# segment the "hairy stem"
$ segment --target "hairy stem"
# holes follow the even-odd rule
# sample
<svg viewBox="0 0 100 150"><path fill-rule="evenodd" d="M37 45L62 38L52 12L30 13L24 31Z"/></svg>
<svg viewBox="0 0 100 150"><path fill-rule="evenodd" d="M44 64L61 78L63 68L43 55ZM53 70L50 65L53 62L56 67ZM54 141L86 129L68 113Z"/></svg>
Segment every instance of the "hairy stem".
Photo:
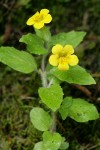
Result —
<svg viewBox="0 0 100 150"><path fill-rule="evenodd" d="M41 68L40 73L42 82L42 86L46 88L50 87L53 81L53 80L52 78L48 84L47 80L47 76L45 68L45 63L46 55L44 55L42 59L41 66ZM51 110L51 114L53 122L52 123L50 130L51 133L54 133L56 130L56 113L55 112Z"/></svg>
<svg viewBox="0 0 100 150"><path fill-rule="evenodd" d="M53 120L50 130L51 133L54 133L56 130L56 113L52 111L51 112L52 118Z"/></svg>
<svg viewBox="0 0 100 150"><path fill-rule="evenodd" d="M40 76L41 76L42 84L43 87L47 87L48 85L47 80L47 76L45 70L44 72L41 70L39 70Z"/></svg>

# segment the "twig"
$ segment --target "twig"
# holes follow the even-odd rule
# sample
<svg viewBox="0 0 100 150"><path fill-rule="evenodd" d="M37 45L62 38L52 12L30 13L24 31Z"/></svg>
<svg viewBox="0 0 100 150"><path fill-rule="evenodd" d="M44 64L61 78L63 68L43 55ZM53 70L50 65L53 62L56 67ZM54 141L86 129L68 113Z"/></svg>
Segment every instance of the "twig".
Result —
<svg viewBox="0 0 100 150"><path fill-rule="evenodd" d="M90 90L83 86L75 84L72 85L81 91L89 97L91 97L91 93L92 94Z"/></svg>
<svg viewBox="0 0 100 150"><path fill-rule="evenodd" d="M65 134L66 131L64 127L63 127L59 120L57 120L57 123L61 129Z"/></svg>
<svg viewBox="0 0 100 150"><path fill-rule="evenodd" d="M100 77L100 73L96 73L91 75L94 77Z"/></svg>

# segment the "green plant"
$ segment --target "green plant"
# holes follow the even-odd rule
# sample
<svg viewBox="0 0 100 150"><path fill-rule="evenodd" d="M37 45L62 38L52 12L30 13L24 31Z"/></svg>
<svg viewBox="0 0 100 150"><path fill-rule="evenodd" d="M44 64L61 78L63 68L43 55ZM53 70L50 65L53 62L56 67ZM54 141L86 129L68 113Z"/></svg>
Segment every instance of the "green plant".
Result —
<svg viewBox="0 0 100 150"><path fill-rule="evenodd" d="M41 107L33 107L30 113L30 117L31 121L35 128L43 132L42 138L43 140L35 144L34 150L56 150L60 149L64 150L68 149L69 144L66 140L61 134L57 132L56 126L57 122L56 121L57 115L59 112L64 121L68 116L78 122L85 122L99 118L98 112L95 106L80 98L64 97L63 89L60 85L61 82L74 83L74 84L87 85L95 84L95 81L89 73L87 73L85 69L78 65L79 60L77 56L73 54L74 52L74 48L80 44L84 37L86 33L81 31L82 32L73 31L66 33L60 33L56 35L52 36L49 28L45 26L46 23L50 23L52 19L51 15L49 14L49 10L45 9L41 9L40 13L38 12L27 20L27 25L33 25L35 30L35 34L29 33L21 37L20 42L26 43L26 48L27 52L18 50L12 47L0 47L0 61L5 64L14 69L23 73L30 73L34 71L40 75L42 82L42 87L39 88L38 92L41 99L40 104ZM37 62L33 54L39 55L41 62ZM49 58L49 64L48 61L48 57L51 52L52 47L52 54Z"/></svg>

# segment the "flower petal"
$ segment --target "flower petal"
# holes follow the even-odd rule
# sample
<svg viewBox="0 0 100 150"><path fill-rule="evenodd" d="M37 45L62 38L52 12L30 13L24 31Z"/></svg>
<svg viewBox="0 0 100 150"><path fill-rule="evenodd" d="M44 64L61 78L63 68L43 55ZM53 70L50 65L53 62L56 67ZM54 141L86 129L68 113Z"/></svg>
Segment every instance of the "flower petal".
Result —
<svg viewBox="0 0 100 150"><path fill-rule="evenodd" d="M47 9L43 9L40 11L40 15L41 14L47 15L49 12L49 10Z"/></svg>
<svg viewBox="0 0 100 150"><path fill-rule="evenodd" d="M46 16L43 20L44 23L50 23L52 20L52 16L49 14L47 15Z"/></svg>
<svg viewBox="0 0 100 150"><path fill-rule="evenodd" d="M63 49L64 50L66 54L70 55L74 53L74 49L73 49L72 45L65 45Z"/></svg>
<svg viewBox="0 0 100 150"><path fill-rule="evenodd" d="M37 29L41 29L44 25L45 24L41 21L42 22L36 22L34 23L34 27Z"/></svg>
<svg viewBox="0 0 100 150"><path fill-rule="evenodd" d="M39 12L36 12L33 16L28 19L26 23L28 25L33 25L35 22L35 18L36 18L39 16Z"/></svg>
<svg viewBox="0 0 100 150"><path fill-rule="evenodd" d="M57 45L53 46L52 51L53 54L60 54L58 53L62 52L63 46L59 44L55 44Z"/></svg>
<svg viewBox="0 0 100 150"><path fill-rule="evenodd" d="M28 25L33 25L34 23L34 21L33 16L29 18L26 23Z"/></svg>
<svg viewBox="0 0 100 150"><path fill-rule="evenodd" d="M66 57L61 57L60 56L59 61L58 69L64 71L64 70L68 70L69 69L69 65L68 65Z"/></svg>
<svg viewBox="0 0 100 150"><path fill-rule="evenodd" d="M39 17L40 15L38 11L32 16L35 18Z"/></svg>
<svg viewBox="0 0 100 150"><path fill-rule="evenodd" d="M69 69L69 65L65 63L61 64L63 63L59 63L58 68L60 70L64 71Z"/></svg>
<svg viewBox="0 0 100 150"><path fill-rule="evenodd" d="M57 66L58 64L58 60L59 62L58 57L58 55L51 55L49 58L49 63L54 66Z"/></svg>
<svg viewBox="0 0 100 150"><path fill-rule="evenodd" d="M70 55L68 56L67 57L67 61L69 65L74 66L78 64L79 60L77 56L75 55Z"/></svg>

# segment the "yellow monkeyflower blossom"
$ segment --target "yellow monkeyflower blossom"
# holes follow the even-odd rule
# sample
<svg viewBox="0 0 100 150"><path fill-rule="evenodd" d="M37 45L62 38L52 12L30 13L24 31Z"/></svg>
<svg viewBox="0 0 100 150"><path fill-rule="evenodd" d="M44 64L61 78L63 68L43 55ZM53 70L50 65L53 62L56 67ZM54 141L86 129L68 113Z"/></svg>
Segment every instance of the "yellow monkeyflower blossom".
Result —
<svg viewBox="0 0 100 150"><path fill-rule="evenodd" d="M45 24L50 23L52 19L52 17L49 13L49 10L47 9L43 9L39 12L41 13L37 12L31 17L27 20L26 24L30 26L32 25L37 29L41 29L44 25Z"/></svg>
<svg viewBox="0 0 100 150"><path fill-rule="evenodd" d="M52 53L53 53L49 58L49 63L53 66L58 66L58 69L64 71L69 69L69 65L72 66L73 66L77 65L79 61L77 56L75 55L74 54L74 50L72 46L73 45L66 45L63 47L62 45L58 44L56 44L52 49Z"/></svg>

